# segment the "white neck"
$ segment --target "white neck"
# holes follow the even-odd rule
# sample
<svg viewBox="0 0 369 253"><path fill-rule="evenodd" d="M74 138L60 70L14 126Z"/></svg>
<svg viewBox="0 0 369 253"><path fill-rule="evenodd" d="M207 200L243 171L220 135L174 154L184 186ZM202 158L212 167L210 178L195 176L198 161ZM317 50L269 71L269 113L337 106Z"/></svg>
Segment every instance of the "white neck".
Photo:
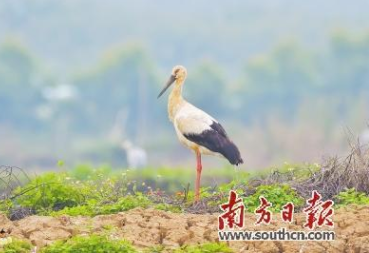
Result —
<svg viewBox="0 0 369 253"><path fill-rule="evenodd" d="M170 120L173 121L174 117L177 112L181 107L183 104L184 100L182 96L182 89L184 81L185 80L176 80L175 85L172 90L169 96L168 103L168 112Z"/></svg>

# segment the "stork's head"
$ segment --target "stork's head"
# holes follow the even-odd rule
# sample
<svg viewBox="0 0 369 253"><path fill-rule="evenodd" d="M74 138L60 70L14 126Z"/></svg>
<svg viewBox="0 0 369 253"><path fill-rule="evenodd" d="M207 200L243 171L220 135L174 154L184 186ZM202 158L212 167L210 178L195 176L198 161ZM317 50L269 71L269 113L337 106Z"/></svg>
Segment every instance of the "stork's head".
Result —
<svg viewBox="0 0 369 253"><path fill-rule="evenodd" d="M187 75L187 71L186 68L180 65L176 65L178 66L173 67L171 75L165 86L158 96L158 99L176 80L176 83L181 84L182 84L185 79Z"/></svg>
<svg viewBox="0 0 369 253"><path fill-rule="evenodd" d="M176 80L183 80L185 79L187 75L187 71L185 67L180 65L176 65L178 66L173 67L172 72L172 76L174 76Z"/></svg>

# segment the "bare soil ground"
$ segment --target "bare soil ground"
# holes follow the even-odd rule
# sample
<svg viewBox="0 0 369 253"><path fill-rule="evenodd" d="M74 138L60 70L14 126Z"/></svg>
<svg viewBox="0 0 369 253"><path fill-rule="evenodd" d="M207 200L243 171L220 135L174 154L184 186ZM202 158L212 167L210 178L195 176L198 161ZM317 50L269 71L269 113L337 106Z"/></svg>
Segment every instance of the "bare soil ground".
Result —
<svg viewBox="0 0 369 253"><path fill-rule="evenodd" d="M124 238L132 242L134 246L144 249L151 246L162 245L166 247L166 252L170 252L175 248L189 244L200 244L217 241L217 214L177 214L151 209L138 209L111 215L107 215L92 217L54 217L32 216L13 222L9 220L4 216L0 216L0 222L1 228L10 229L13 237L28 240L38 247L42 247L60 239L66 239L75 235L85 235L93 233L106 233L118 238ZM361 206L359 207L347 207L336 210L334 217L335 225L336 241L327 242L229 242L229 246L236 252L327 252L358 252L362 253L369 252L369 206ZM246 214L247 230L277 230L281 227L285 227L291 230L304 230L305 214L295 214L295 223L287 224L281 220L276 214L271 225L254 227L255 218L254 214Z"/></svg>

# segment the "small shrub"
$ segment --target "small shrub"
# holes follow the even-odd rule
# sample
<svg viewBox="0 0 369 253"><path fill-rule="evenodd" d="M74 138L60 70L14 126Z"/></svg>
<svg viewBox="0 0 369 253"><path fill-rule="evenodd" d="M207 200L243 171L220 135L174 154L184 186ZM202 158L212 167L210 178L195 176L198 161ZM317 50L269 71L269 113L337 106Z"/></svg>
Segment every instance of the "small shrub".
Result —
<svg viewBox="0 0 369 253"><path fill-rule="evenodd" d="M70 207L79 205L84 201L84 197L81 192L82 192L80 187L68 181L67 174L63 173L58 174L56 173L47 173L38 177L37 177L23 187L19 187L14 194L19 195L16 199L16 204L25 207L33 208L37 213L44 214L48 214L52 210L62 209L65 207Z"/></svg>
<svg viewBox="0 0 369 253"><path fill-rule="evenodd" d="M0 213L4 213L5 215L9 215L13 206L13 202L11 200L7 199L3 200L0 200Z"/></svg>
<svg viewBox="0 0 369 253"><path fill-rule="evenodd" d="M244 199L245 206L248 211L253 212L260 205L259 196L263 196L273 205L268 210L276 211L280 211L283 205L287 204L288 202L292 202L295 206L295 208L304 205L304 200L288 185L279 185L276 184L272 185L264 185L258 186L255 193L245 198Z"/></svg>
<svg viewBox="0 0 369 253"><path fill-rule="evenodd" d="M4 245L2 248L0 246L0 253L29 253L31 250L32 245L28 242L16 239L13 239L12 243Z"/></svg>
<svg viewBox="0 0 369 253"><path fill-rule="evenodd" d="M54 216L65 215L76 216L80 215L85 216L94 216L104 214L111 214L129 210L138 207L146 208L153 203L145 196L141 193L137 193L134 195L130 195L123 197L119 198L116 202L112 203L104 203L101 201L88 201L86 205L77 206L73 207L67 207L59 211L54 212L50 213Z"/></svg>
<svg viewBox="0 0 369 253"><path fill-rule="evenodd" d="M231 253L233 252L226 244L222 243L210 243L206 244L197 246L184 246L174 251L176 253Z"/></svg>
<svg viewBox="0 0 369 253"><path fill-rule="evenodd" d="M341 206L353 204L356 205L365 205L369 204L369 198L365 193L361 192L357 192L355 188L351 188L339 193L335 198L338 201L337 206Z"/></svg>
<svg viewBox="0 0 369 253"><path fill-rule="evenodd" d="M154 208L158 210L167 211L175 213L179 213L183 211L182 210L180 206L168 204L162 203L155 205L155 207Z"/></svg>
<svg viewBox="0 0 369 253"><path fill-rule="evenodd" d="M200 188L200 198L203 199L208 198L212 196L212 194L209 187L204 187ZM195 192L191 190L187 192L187 195L186 200L187 204L192 204L195 199Z"/></svg>
<svg viewBox="0 0 369 253"><path fill-rule="evenodd" d="M166 248L162 245L158 245L160 246L156 246L150 247L144 250L143 253L162 253L165 249Z"/></svg>
<svg viewBox="0 0 369 253"><path fill-rule="evenodd" d="M45 253L88 253L92 252L107 253L134 253L139 252L134 249L130 243L124 240L112 239L106 236L94 235L89 236L77 236L72 238L67 241L60 241L53 244L45 248L40 252Z"/></svg>
<svg viewBox="0 0 369 253"><path fill-rule="evenodd" d="M125 211L138 207L147 208L151 203L149 199L141 193L138 193L134 195L130 195L120 198L116 203L105 205L99 206L99 210L96 211L100 214L108 214L120 212Z"/></svg>
<svg viewBox="0 0 369 253"><path fill-rule="evenodd" d="M363 192L369 195L369 179L368 175L369 161L369 149L367 145L361 145L360 142L356 142L353 138L349 138L351 151L347 157L330 157L324 162L320 170L316 171L312 177L300 182L294 184L294 188L298 191L301 196L306 197L310 196L312 191L315 190L321 193L326 199L330 199L347 189L355 188L359 192Z"/></svg>
<svg viewBox="0 0 369 253"><path fill-rule="evenodd" d="M218 189L220 192L228 194L230 190L235 190L238 194L242 194L244 192L242 188L238 187L239 185L239 183L234 180L229 183L218 186ZM245 185L247 181L244 181L244 183Z"/></svg>
<svg viewBox="0 0 369 253"><path fill-rule="evenodd" d="M80 216L78 215L85 216L94 216L96 212L95 213L94 205L90 204L92 205L86 205L71 207L67 207L59 211L57 211L51 212L51 215L54 216L66 215L73 216Z"/></svg>

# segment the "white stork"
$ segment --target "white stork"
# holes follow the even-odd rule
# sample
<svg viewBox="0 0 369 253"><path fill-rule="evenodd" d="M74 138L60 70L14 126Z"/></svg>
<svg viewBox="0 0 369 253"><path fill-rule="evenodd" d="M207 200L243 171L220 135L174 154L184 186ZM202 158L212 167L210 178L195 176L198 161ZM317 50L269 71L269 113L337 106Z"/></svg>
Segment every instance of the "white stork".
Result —
<svg viewBox="0 0 369 253"><path fill-rule="evenodd" d="M182 96L182 88L187 75L186 69L182 66L175 66L172 71L172 73L166 85L158 96L158 98L174 83L175 83L174 87L169 96L168 103L168 112L170 121L173 122L175 130L180 142L185 146L195 152L197 161L197 174L195 188L195 201L199 201L200 197L200 180L202 168L201 159L201 154L221 156L225 158L233 165L238 165L243 163L239 150L236 146L228 137L226 132L219 122L209 115L186 101Z"/></svg>

